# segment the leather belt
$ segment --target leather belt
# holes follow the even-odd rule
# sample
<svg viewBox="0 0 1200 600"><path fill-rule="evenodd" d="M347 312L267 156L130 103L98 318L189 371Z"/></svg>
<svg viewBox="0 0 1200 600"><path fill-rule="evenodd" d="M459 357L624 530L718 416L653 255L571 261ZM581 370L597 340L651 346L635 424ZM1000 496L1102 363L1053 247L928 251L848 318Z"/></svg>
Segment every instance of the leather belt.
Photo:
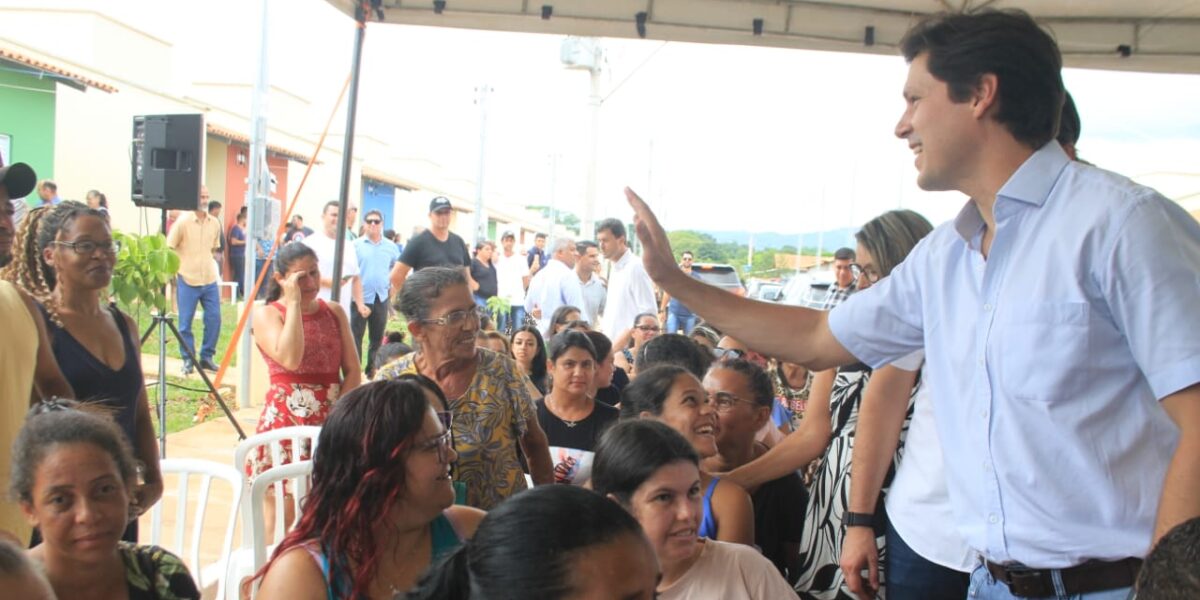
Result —
<svg viewBox="0 0 1200 600"><path fill-rule="evenodd" d="M1065 594L1072 595L1130 587L1134 584L1142 564L1142 559L1128 558L1113 562L1091 561L1065 569L1040 569L1014 566L1010 567L986 561L986 568L994 578L1006 584L1014 596L1027 598L1052 597L1059 594L1054 585L1053 575L1056 571L1060 574Z"/></svg>

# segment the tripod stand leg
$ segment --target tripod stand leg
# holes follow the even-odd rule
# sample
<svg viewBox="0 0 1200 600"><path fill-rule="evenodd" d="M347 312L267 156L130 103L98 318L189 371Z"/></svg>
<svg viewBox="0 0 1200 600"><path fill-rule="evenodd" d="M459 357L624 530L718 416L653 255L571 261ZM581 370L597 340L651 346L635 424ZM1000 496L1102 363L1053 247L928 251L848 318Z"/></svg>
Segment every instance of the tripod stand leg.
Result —
<svg viewBox="0 0 1200 600"><path fill-rule="evenodd" d="M212 396L220 406L227 417L234 427L238 434L241 441L247 437L237 420L214 386L192 351L193 350L183 343L182 337L173 321L168 318L164 318L163 320L169 328L178 342L182 352L191 363L197 367L196 369Z"/></svg>

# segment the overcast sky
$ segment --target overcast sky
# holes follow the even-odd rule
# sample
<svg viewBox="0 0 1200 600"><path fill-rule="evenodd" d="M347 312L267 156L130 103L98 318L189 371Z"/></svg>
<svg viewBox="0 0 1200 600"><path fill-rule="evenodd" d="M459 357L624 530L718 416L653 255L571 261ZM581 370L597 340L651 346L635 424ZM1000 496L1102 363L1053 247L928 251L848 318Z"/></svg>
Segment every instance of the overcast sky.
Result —
<svg viewBox="0 0 1200 600"><path fill-rule="evenodd" d="M911 152L891 134L903 107L900 92L907 68L901 58L761 48L604 39L608 57L601 122L597 216L630 216L620 191L627 184L649 197L669 228L795 232L857 225L883 211L900 206L916 209L936 223L953 217L965 199L957 193L930 194L917 189ZM581 210L588 154L588 73L564 69L558 55L563 37L374 24L368 26L357 130L389 142L396 156L430 160L462 178L474 179L479 155L479 116L474 89L485 82L494 90L488 105L486 189L531 204L547 204L554 179L559 206ZM1190 173L1194 192L1200 185L1200 76L1068 70L1064 76L1082 115L1081 156L1104 167L1136 178L1153 173ZM318 132L349 69L353 22L322 0L273 1L270 81L313 102L313 134ZM198 72L194 80L252 80L258 32L257 2L215 1L185 5L198 12L170 29L182 48L204 47L203 60L183 61ZM127 5L146 16L142 0L126 0ZM557 173L552 173L550 155L559 154Z"/></svg>

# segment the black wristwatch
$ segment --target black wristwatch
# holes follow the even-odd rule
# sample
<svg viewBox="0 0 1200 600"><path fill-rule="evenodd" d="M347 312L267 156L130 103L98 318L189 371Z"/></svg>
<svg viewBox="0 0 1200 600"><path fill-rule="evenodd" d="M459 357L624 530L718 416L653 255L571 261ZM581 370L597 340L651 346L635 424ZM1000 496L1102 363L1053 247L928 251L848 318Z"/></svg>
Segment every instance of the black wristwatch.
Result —
<svg viewBox="0 0 1200 600"><path fill-rule="evenodd" d="M846 527L865 527L874 528L875 522L875 515L866 513L846 512L844 515L843 522Z"/></svg>

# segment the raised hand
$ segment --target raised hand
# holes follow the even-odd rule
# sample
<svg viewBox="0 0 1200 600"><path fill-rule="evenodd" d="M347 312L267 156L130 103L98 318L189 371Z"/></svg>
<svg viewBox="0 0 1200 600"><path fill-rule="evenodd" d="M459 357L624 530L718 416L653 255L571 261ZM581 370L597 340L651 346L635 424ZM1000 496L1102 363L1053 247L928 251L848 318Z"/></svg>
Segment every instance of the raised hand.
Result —
<svg viewBox="0 0 1200 600"><path fill-rule="evenodd" d="M281 290L281 295L280 299L284 304L291 305L298 305L301 301L301 292L298 283L298 279L307 273L298 270L287 275L280 284Z"/></svg>
<svg viewBox="0 0 1200 600"><path fill-rule="evenodd" d="M656 282L661 283L670 277L679 275L681 271L675 261L667 235L646 203L631 188L625 187L625 194L635 214L634 220L636 234L642 245L643 264L648 275Z"/></svg>

